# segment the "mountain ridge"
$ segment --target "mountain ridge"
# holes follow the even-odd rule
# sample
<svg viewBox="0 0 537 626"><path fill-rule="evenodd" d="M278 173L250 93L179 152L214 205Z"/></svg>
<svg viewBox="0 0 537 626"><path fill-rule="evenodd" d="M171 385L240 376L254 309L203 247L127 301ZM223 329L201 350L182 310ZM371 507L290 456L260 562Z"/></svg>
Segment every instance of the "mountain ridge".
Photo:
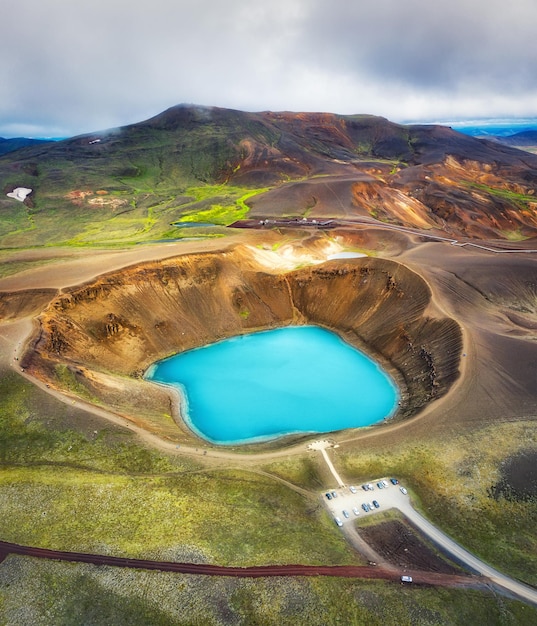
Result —
<svg viewBox="0 0 537 626"><path fill-rule="evenodd" d="M171 224L203 214L216 223L229 224L249 210L252 215L303 216L314 211L323 217L365 215L404 226L441 230L451 235L490 239L513 239L537 236L537 156L491 141L467 136L447 127L431 125L401 125L374 115L340 115L331 113L265 112L254 113L215 107L178 105L140 123L28 148L0 157L0 186L5 194L20 186L34 190L25 202L33 228L24 237L0 228L0 245L14 245L29 237L35 246L51 239L50 213L65 215L63 239L80 243L143 240L175 234ZM104 224L126 213L137 226L111 232ZM319 177L334 179L335 196L318 184ZM10 214L15 205L2 197L0 209ZM237 202L248 194L249 200L237 209ZM225 208L213 219L214 207Z"/></svg>

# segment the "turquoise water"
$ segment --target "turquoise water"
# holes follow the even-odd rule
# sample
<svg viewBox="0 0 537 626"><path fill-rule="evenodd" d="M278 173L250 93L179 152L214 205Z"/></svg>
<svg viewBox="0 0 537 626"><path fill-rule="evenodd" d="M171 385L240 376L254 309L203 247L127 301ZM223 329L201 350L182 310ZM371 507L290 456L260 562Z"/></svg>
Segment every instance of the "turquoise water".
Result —
<svg viewBox="0 0 537 626"><path fill-rule="evenodd" d="M295 326L240 336L176 355L153 365L146 374L147 379L179 387L183 398L182 413L190 428L204 439L219 444L247 443L272 439L292 433L322 433L353 427L368 426L384 419L394 412L398 401L397 389L388 375L372 360L340 339L336 334L316 326Z"/></svg>
<svg viewBox="0 0 537 626"><path fill-rule="evenodd" d="M207 222L175 222L171 225L178 227L179 228L186 228L207 227L212 227L216 226L216 224Z"/></svg>

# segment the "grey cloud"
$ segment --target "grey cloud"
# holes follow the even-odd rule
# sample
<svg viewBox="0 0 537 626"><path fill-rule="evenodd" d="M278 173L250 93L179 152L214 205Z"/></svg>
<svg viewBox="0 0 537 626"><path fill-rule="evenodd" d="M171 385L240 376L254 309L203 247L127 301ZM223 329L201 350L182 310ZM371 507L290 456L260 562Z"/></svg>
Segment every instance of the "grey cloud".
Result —
<svg viewBox="0 0 537 626"><path fill-rule="evenodd" d="M494 89L524 89L537 87L537 74L534 69L537 57L534 29L537 22L537 4L531 0L514 0L510 3L496 0L437 0L431 3L420 0L382 0L350 3L334 0L328 13L319 2L310 14L302 34L304 45L308 47L320 67L342 68L376 80L395 81L421 89L430 90L438 89L451 90L472 85ZM319 48L318 42L325 44Z"/></svg>
<svg viewBox="0 0 537 626"><path fill-rule="evenodd" d="M142 6L127 0L5 0L0 43L0 135L16 134L16 129L34 128L34 135L75 134L138 121L180 102L190 102L250 110L283 109L378 113L396 119L424 116L495 114L537 114L537 48L533 35L537 7L533 1L463 0L378 0L371 2L340 0L274 0L270 3L258 0L155 0Z"/></svg>

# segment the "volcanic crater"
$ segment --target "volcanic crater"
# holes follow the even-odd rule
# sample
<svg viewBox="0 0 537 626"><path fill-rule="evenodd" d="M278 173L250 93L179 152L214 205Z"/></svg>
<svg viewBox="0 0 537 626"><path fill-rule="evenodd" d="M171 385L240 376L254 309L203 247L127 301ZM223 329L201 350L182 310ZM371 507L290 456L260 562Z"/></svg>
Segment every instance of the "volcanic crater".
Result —
<svg viewBox="0 0 537 626"><path fill-rule="evenodd" d="M367 257L326 262L285 271L267 268L249 246L240 245L222 252L196 253L137 265L99 276L93 282L66 290L53 300L38 318L39 326L21 364L27 371L51 386L91 397L92 401L109 405L107 395L112 387L124 390L124 398L115 398L115 410L151 429L141 416L129 415L126 406L133 407L132 389L142 387L140 409L152 403L155 411L165 413L170 401L159 386L141 379L149 365L173 354L241 334L290 325L317 325L334 331L350 344L367 353L390 372L399 387L400 405L394 419L406 418L416 414L430 402L446 394L458 377L462 345L462 332L457 322L435 308L428 285L422 278L402 264L384 259ZM175 419L183 433L186 427L177 413Z"/></svg>

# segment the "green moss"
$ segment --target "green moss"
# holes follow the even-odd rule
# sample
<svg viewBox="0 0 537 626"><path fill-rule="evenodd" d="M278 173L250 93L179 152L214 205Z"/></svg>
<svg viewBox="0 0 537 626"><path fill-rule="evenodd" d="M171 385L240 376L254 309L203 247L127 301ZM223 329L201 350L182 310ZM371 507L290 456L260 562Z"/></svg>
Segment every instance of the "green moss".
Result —
<svg viewBox="0 0 537 626"><path fill-rule="evenodd" d="M58 401L35 387L16 374L11 373L0 376L0 462L4 467L35 466L72 466L80 470L128 473L151 472L168 472L197 466L185 459L169 458L138 443L133 435L127 431L108 427L103 429L102 424L88 424L88 416L74 407ZM77 425L85 430L81 431L74 429Z"/></svg>
<svg viewBox="0 0 537 626"><path fill-rule="evenodd" d="M91 395L86 387L77 379L76 374L71 368L63 364L57 364L54 369L60 388L72 393L91 402L97 402L97 398Z"/></svg>
<svg viewBox="0 0 537 626"><path fill-rule="evenodd" d="M323 485L319 471L318 463L314 458L308 457L306 458L292 458L265 466L265 470L300 487L304 487L314 490L323 490Z"/></svg>
<svg viewBox="0 0 537 626"><path fill-rule="evenodd" d="M535 195L518 193L511 190L493 187L481 183L471 182L463 182L469 188L484 192L496 197L501 198L520 208L526 208L528 202L536 202L536 198Z"/></svg>
<svg viewBox="0 0 537 626"><path fill-rule="evenodd" d="M191 187L186 190L186 193L195 197L197 203L213 198L222 198L223 202L219 203L211 203L209 207L190 212L188 212L179 219L177 223L186 222L207 222L222 225L227 225L244 218L249 213L249 208L246 202L249 198L269 190L266 188L245 191L241 188L221 185L219 186Z"/></svg>

